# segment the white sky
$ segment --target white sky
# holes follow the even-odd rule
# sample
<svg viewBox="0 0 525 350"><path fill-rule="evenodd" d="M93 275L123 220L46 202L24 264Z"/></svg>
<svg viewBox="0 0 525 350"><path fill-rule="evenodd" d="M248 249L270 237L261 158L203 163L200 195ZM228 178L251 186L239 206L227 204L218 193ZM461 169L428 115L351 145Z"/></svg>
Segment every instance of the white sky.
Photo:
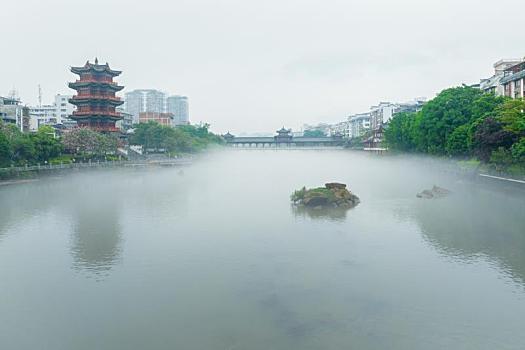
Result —
<svg viewBox="0 0 525 350"><path fill-rule="evenodd" d="M123 73L117 80L127 87L123 92L138 88L154 88L189 97L191 122L207 121L216 132L271 132L283 126L299 129L303 123L336 122L350 114L368 110L369 106L380 101L406 101L418 96L431 97L446 87L475 82L492 74L492 64L501 58L522 57L525 53L523 42L523 11L525 7L522 0L370 0L260 0L184 0L164 1L96 0L92 1L60 0L2 0L0 11L1 44L0 95L6 95L14 86L24 103L37 103L38 83L42 86L44 103L50 103L56 93L72 94L65 83L75 78L68 66L81 65L95 57Z"/></svg>

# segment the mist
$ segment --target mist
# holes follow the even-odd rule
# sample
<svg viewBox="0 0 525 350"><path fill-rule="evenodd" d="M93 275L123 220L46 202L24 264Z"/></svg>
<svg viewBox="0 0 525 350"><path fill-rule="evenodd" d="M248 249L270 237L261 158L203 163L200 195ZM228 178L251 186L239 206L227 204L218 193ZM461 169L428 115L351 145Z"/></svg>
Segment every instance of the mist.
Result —
<svg viewBox="0 0 525 350"><path fill-rule="evenodd" d="M196 157L190 166L168 168L152 167L86 171L46 177L32 183L2 187L0 199L0 279L8 302L0 302L0 337L5 348L30 349L46 343L52 349L138 349L147 348L292 349L342 348L350 344L360 349L455 348L515 348L524 343L525 285L524 195L515 188L506 189L476 180L468 173L460 173L449 162L432 158L370 154L338 150L219 149ZM290 203L290 193L299 188L320 186L333 181L342 182L362 200L359 205L336 216L297 211ZM450 189L450 196L436 199L418 199L415 194L435 185Z"/></svg>

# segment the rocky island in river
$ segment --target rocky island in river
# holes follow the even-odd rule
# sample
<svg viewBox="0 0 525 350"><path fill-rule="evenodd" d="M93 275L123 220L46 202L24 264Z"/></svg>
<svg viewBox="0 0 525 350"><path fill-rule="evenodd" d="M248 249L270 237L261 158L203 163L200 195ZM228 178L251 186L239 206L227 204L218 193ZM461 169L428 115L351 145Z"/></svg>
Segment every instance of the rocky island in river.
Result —
<svg viewBox="0 0 525 350"><path fill-rule="evenodd" d="M346 184L338 183L326 183L324 187L309 189L303 188L294 192L290 198L295 206L302 206L314 209L338 208L347 209L354 207L359 203L359 198L346 188Z"/></svg>

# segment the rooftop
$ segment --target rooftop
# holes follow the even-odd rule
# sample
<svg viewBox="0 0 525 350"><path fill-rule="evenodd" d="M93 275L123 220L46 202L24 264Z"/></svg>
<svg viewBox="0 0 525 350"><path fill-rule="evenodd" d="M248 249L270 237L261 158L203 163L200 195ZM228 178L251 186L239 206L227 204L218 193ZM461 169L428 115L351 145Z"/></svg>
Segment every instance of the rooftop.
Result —
<svg viewBox="0 0 525 350"><path fill-rule="evenodd" d="M122 73L121 71L111 70L107 62L104 64L98 64L98 58L96 58L95 63L91 63L90 64L89 59L84 66L80 67L71 67L71 71L76 74L86 73L92 71L100 73L106 73L113 76L117 76L121 74Z"/></svg>

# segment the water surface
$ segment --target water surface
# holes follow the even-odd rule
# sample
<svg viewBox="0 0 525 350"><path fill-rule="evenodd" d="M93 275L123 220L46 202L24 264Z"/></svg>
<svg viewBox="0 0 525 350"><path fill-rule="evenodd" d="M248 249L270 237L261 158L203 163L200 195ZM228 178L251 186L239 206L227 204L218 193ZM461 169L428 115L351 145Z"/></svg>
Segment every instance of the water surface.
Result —
<svg viewBox="0 0 525 350"><path fill-rule="evenodd" d="M395 349L524 349L525 334L525 194L472 181L446 172L446 167L434 161L377 156L341 151L232 150L209 154L185 169L122 169L72 173L27 184L4 186L0 189L0 342L2 349ZM361 205L347 212L313 215L290 208L289 195L295 188L321 185L330 181L345 182L361 199ZM435 200L418 200L414 194L435 184L453 190L451 197Z"/></svg>

